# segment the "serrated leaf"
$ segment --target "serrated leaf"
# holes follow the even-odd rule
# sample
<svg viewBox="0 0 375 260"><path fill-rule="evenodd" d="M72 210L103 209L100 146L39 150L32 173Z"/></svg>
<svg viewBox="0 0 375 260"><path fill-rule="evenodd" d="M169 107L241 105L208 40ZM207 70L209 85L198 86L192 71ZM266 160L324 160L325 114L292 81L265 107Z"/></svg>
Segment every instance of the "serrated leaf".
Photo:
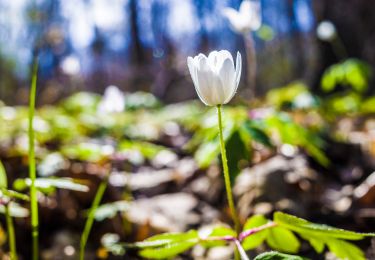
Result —
<svg viewBox="0 0 375 260"><path fill-rule="evenodd" d="M300 246L300 242L297 238L292 232L285 228L277 226L278 227L271 228L266 239L267 244L272 248L278 250L289 253L294 253L298 252Z"/></svg>
<svg viewBox="0 0 375 260"><path fill-rule="evenodd" d="M337 228L322 224L318 224L310 222L304 219L296 217L295 216L280 212L276 212L274 215L274 221L279 224L279 225L296 232L306 235L310 234L315 237L329 237L341 239L352 240L358 240L362 239L366 236L375 236L375 234L369 233L358 233Z"/></svg>
<svg viewBox="0 0 375 260"><path fill-rule="evenodd" d="M242 247L246 250L254 249L263 243L269 233L268 234L268 229L265 229L249 236L243 240L242 245ZM262 215L257 215L253 216L247 220L244 226L244 231L247 230L261 226L267 224L268 220Z"/></svg>
<svg viewBox="0 0 375 260"><path fill-rule="evenodd" d="M181 242L173 243L169 244L164 247L152 248L145 249L140 251L139 254L140 256L151 259L166 259L174 257L183 252L189 249L194 246L197 242L195 241L184 241L186 242Z"/></svg>
<svg viewBox="0 0 375 260"><path fill-rule="evenodd" d="M342 240L334 239L330 239L326 241L328 247L331 252L335 254L338 258L342 259L351 260L365 260L365 256L361 249L356 246L353 244Z"/></svg>
<svg viewBox="0 0 375 260"><path fill-rule="evenodd" d="M307 259L296 255L285 254L274 251L269 251L271 252L266 252L259 255L254 258L254 260L302 260Z"/></svg>

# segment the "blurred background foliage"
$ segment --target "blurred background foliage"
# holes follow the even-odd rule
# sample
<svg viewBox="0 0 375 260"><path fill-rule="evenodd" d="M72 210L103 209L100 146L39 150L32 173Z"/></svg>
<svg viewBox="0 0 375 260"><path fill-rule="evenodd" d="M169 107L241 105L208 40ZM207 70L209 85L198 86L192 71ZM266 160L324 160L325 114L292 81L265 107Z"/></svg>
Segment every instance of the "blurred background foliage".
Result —
<svg viewBox="0 0 375 260"><path fill-rule="evenodd" d="M100 258L127 253L116 243L122 240L133 242L162 231L184 231L189 228L227 220L223 187L220 181L219 147L215 111L197 101L194 88L187 71L186 56L217 49L246 52L246 44L243 37L231 31L227 21L220 12L226 6L238 8L241 0L75 0L53 1L0 0L0 160L5 163L0 176L8 175L10 192L4 195L18 201L10 203L12 215L20 219L28 217L27 196L21 193L31 184L27 176L28 155L27 116L28 84L32 57L38 55L40 64L37 99L38 107L34 120L38 182L41 198L42 219L48 229L42 228L42 238L54 232L54 240L67 228L69 242L63 249L74 244L97 186L104 174L111 167L108 191L95 217L99 221L111 219L111 224L100 222L89 251ZM374 48L375 16L371 13L372 5L369 1L279 0L262 0L262 27L253 33L257 57L256 97L250 99L248 69L244 54L244 68L238 94L230 105L224 107L224 138L228 152L229 166L242 220L253 214L270 215L273 210L283 210L326 223L369 231L373 225L375 193L374 173L375 143ZM325 20L331 21L335 31L333 39L325 39L317 36L317 27ZM18 219L16 225L19 234L29 227L26 222ZM54 247L50 240L41 242L47 251ZM6 243L5 233L0 226L0 244ZM29 238L17 236L22 245L29 243ZM20 247L23 255L28 255L28 248ZM61 248L57 248L54 255L61 255ZM180 211L168 206L181 207Z"/></svg>

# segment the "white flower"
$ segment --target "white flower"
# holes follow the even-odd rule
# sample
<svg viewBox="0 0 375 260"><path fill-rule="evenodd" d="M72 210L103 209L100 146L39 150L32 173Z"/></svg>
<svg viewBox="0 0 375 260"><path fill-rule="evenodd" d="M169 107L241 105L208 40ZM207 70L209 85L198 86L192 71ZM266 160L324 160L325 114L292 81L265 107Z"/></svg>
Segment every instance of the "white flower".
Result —
<svg viewBox="0 0 375 260"><path fill-rule="evenodd" d="M238 33L245 34L249 33L251 31L255 31L259 29L261 25L261 8L259 0L255 0L251 1L249 0L245 0L241 3L239 11L228 7L223 9L223 14L229 21L231 25L232 29Z"/></svg>
<svg viewBox="0 0 375 260"><path fill-rule="evenodd" d="M231 54L225 50L220 51L212 51L207 58L203 53L193 57L188 57L187 61L190 73L198 95L202 102L207 105L211 106L228 103L233 97L238 87L240 79L242 66L241 55L238 51L237 53L236 64L236 68Z"/></svg>
<svg viewBox="0 0 375 260"><path fill-rule="evenodd" d="M318 25L317 30L317 35L320 40L325 41L330 41L334 39L336 35L336 29L333 23L329 21L323 21Z"/></svg>
<svg viewBox="0 0 375 260"><path fill-rule="evenodd" d="M115 86L112 85L107 87L104 93L104 95L98 106L98 112L101 113L107 113L120 112L124 111L125 105L125 97L122 91L120 90Z"/></svg>
<svg viewBox="0 0 375 260"><path fill-rule="evenodd" d="M68 75L73 76L79 74L79 73L81 69L80 63L77 57L72 55L71 55L67 57L61 62L60 66L63 72Z"/></svg>

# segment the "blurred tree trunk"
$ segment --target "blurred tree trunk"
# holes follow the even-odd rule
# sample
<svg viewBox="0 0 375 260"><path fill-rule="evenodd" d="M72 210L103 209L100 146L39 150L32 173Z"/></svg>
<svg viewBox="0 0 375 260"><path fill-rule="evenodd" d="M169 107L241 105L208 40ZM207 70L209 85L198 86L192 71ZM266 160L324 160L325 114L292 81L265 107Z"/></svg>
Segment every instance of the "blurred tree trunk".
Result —
<svg viewBox="0 0 375 260"><path fill-rule="evenodd" d="M137 0L130 0L129 2L130 22L131 30L132 44L131 59L134 64L138 65L142 65L145 61L145 57L139 35L137 5Z"/></svg>

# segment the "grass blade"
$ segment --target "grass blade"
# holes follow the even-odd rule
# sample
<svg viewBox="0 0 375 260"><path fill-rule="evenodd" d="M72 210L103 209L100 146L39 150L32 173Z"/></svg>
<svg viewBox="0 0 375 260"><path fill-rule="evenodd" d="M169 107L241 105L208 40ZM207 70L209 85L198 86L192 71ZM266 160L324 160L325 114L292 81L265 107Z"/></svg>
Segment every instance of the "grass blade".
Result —
<svg viewBox="0 0 375 260"><path fill-rule="evenodd" d="M98 189L91 207L89 213L88 217L85 224L84 230L81 237L80 246L80 260L84 260L85 249L88 238L95 218L95 213L98 207L103 196L108 183L107 179L103 181L102 181Z"/></svg>
<svg viewBox="0 0 375 260"><path fill-rule="evenodd" d="M30 193L31 220L32 232L32 259L37 260L39 255L38 250L39 245L38 242L39 233L38 228L39 224L38 215L38 211L37 190L35 184L36 174L35 151L34 134L33 121L35 112L35 108L36 86L37 82L38 62L36 57L33 63L31 85L30 89L29 104L29 124L28 128L29 150L29 176L31 180Z"/></svg>
<svg viewBox="0 0 375 260"><path fill-rule="evenodd" d="M11 260L17 260L17 254L15 236L15 232L13 222L13 220L10 213L10 204L8 203L5 207L5 213L7 229L10 253L10 256Z"/></svg>

